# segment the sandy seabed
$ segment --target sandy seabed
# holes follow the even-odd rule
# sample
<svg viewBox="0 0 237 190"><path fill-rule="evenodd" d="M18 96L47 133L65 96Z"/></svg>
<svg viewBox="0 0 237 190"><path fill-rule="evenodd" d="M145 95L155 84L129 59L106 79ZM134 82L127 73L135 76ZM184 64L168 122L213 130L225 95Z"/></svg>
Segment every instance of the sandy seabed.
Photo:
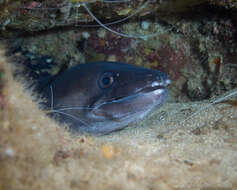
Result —
<svg viewBox="0 0 237 190"><path fill-rule="evenodd" d="M0 56L0 69L3 73L0 97L0 190L53 189L57 190L78 189L114 190L119 189L147 189L151 190L158 189L237 189L237 108L227 104L219 104L212 106L184 122L184 118L207 104L203 102L193 103L166 103L152 113L149 118L124 130L100 137L71 135L67 130L65 126L61 126L51 119L42 111L38 108L36 99L29 90L25 90L23 81L17 81L13 79L10 67L1 49Z"/></svg>

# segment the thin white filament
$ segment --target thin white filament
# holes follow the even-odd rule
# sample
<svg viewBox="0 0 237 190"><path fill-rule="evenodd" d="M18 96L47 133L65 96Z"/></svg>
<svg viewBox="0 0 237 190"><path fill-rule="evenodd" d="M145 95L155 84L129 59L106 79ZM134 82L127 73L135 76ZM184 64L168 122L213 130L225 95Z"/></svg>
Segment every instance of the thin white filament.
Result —
<svg viewBox="0 0 237 190"><path fill-rule="evenodd" d="M55 110L51 110L51 111L48 112L51 113L58 113L64 115L65 115L74 119L77 121L81 122L82 123L86 126L90 126L88 124L77 117L74 116L70 114L67 114L67 113Z"/></svg>
<svg viewBox="0 0 237 190"><path fill-rule="evenodd" d="M201 108L189 116L185 119L180 122L183 123L193 117L200 113L202 111L217 103L221 103L220 102L229 98L235 95L237 95L237 90L234 91L227 95L221 98L219 98L209 104L208 104L205 106Z"/></svg>
<svg viewBox="0 0 237 190"><path fill-rule="evenodd" d="M101 22L90 10L87 6L86 3L82 3L82 5L94 20L101 26L107 30L115 34L123 37L132 38L138 38L145 39L149 37L155 36L158 34L154 33L149 35L131 35L123 33L120 33L108 27Z"/></svg>
<svg viewBox="0 0 237 190"><path fill-rule="evenodd" d="M54 104L54 97L52 85L50 85L51 99L51 103L50 101L51 105L50 107L51 109L52 110L53 110Z"/></svg>

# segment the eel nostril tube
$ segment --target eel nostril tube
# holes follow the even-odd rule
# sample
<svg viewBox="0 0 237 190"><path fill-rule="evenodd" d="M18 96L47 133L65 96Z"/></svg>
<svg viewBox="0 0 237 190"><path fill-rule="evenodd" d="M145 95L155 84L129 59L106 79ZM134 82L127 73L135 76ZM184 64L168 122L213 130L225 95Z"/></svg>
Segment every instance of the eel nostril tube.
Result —
<svg viewBox="0 0 237 190"><path fill-rule="evenodd" d="M169 79L166 80L166 85L169 85L171 82L171 80Z"/></svg>

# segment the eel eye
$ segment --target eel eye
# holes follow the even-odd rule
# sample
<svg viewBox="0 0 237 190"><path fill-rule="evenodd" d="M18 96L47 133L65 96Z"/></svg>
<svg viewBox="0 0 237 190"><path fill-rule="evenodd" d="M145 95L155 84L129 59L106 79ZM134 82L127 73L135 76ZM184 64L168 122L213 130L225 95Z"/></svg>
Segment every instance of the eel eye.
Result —
<svg viewBox="0 0 237 190"><path fill-rule="evenodd" d="M103 74L100 78L99 82L99 86L102 88L106 88L110 87L113 83L114 82L114 78L110 72L107 72Z"/></svg>

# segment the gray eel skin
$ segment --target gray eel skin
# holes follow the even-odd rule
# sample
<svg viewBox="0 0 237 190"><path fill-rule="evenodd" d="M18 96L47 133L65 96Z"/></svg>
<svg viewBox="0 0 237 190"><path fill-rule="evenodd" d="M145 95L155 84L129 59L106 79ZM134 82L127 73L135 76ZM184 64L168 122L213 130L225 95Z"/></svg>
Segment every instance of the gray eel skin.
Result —
<svg viewBox="0 0 237 190"><path fill-rule="evenodd" d="M165 100L168 96L167 90L165 88L170 82L166 74L159 71L144 68L129 64L114 62L94 62L92 63L80 64L69 69L55 77L41 89L41 93L46 101L44 107L50 114L53 117L60 122L65 122L73 132L86 133L101 135L125 128L129 123L136 122L142 119L155 108Z"/></svg>

